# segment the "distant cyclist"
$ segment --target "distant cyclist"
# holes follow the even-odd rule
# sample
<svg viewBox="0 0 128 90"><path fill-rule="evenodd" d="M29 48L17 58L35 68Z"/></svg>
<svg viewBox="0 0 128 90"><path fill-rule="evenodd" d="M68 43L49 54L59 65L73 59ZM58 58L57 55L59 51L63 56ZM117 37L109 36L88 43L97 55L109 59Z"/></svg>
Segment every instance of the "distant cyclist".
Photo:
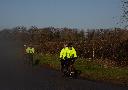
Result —
<svg viewBox="0 0 128 90"><path fill-rule="evenodd" d="M61 61L60 59L61 63L61 70L63 73L64 65L66 65L66 67L68 70L70 65L73 70L73 65L77 57L76 51L72 45L72 43L67 44L69 45L65 44L63 49L62 49L60 53L60 57Z"/></svg>
<svg viewBox="0 0 128 90"><path fill-rule="evenodd" d="M28 60L29 60L29 65L31 63L33 66L33 56L35 52L34 46L33 48L31 43L28 47L27 45L26 51Z"/></svg>

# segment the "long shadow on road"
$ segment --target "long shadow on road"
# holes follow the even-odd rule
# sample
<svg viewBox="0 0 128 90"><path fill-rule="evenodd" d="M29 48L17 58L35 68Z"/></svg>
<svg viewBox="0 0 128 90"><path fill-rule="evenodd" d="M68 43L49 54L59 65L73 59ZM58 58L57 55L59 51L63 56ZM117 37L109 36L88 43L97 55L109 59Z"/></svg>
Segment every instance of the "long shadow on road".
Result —
<svg viewBox="0 0 128 90"><path fill-rule="evenodd" d="M37 66L33 68L31 66L23 64L22 49L22 44L17 41L17 42L7 39L0 39L0 90L37 90L128 90L128 87L119 86L111 84L103 83L99 82L95 82L87 80L75 79L66 79L61 77L60 72L56 71L46 68L39 67Z"/></svg>

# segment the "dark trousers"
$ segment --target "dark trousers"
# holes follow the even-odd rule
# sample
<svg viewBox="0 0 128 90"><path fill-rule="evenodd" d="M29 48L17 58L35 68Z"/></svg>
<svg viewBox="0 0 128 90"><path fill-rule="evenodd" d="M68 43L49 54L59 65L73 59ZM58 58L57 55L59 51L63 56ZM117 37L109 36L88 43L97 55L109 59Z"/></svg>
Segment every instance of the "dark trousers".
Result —
<svg viewBox="0 0 128 90"><path fill-rule="evenodd" d="M66 63L67 60L65 60L61 59L61 69L62 73L65 67L67 70L68 66Z"/></svg>
<svg viewBox="0 0 128 90"><path fill-rule="evenodd" d="M62 60L64 59L59 60L61 61L61 70L63 73L64 68L68 70L69 66L74 64L75 60L74 58L69 58L71 59Z"/></svg>

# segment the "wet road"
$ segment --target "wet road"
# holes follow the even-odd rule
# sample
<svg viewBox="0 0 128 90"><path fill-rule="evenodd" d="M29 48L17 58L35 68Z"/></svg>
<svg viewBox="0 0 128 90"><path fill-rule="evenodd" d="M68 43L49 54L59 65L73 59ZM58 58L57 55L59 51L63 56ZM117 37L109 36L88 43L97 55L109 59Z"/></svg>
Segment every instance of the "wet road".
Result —
<svg viewBox="0 0 128 90"><path fill-rule="evenodd" d="M85 80L77 79L65 79L61 77L59 72L52 70L44 68L37 67L31 68L33 67L24 64L23 61L21 51L21 44L17 42L12 41L3 39L0 39L0 90L128 90L128 87L119 86L111 84L98 82L94 81Z"/></svg>

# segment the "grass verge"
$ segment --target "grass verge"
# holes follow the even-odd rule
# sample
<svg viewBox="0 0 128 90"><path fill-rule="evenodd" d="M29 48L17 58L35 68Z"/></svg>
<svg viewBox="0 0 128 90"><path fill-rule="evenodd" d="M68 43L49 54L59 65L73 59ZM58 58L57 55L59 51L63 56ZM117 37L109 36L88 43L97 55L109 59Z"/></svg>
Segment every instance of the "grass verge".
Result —
<svg viewBox="0 0 128 90"><path fill-rule="evenodd" d="M76 62L75 61L75 65L76 69L83 71L82 72L81 76L84 78L87 78L91 80L98 80L102 81L115 83L119 84L128 85L128 67L107 67L109 68L103 67L105 66L94 61L91 61L87 59L78 58ZM35 58L40 60L40 64L44 64L47 65L52 68L58 70L60 69L60 62L58 58L58 55L44 54L39 54L41 55L36 55L36 57Z"/></svg>

